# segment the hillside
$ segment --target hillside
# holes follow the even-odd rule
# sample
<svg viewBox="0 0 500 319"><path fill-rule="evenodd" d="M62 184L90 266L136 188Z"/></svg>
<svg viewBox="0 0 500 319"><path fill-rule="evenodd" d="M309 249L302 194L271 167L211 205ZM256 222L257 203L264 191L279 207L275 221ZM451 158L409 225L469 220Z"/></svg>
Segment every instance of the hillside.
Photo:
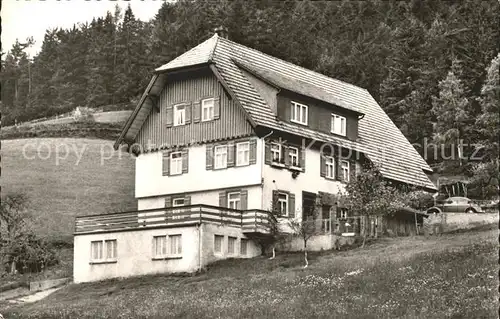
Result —
<svg viewBox="0 0 500 319"><path fill-rule="evenodd" d="M384 238L365 247L347 251L327 252L312 254L310 267L303 269L303 254L278 254L275 260L260 257L244 260L227 260L214 264L205 273L189 277L169 276L150 276L83 284L72 284L33 304L4 304L3 315L7 318L228 318L424 318L495 318L498 310L498 300L495 292L498 286L497 265L498 258L497 243L498 230L489 230L431 237Z"/></svg>
<svg viewBox="0 0 500 319"><path fill-rule="evenodd" d="M135 175L134 160L129 154L116 152L112 149L112 141L99 139L55 138L38 138L2 141L2 173L1 180L2 192L24 192L30 197L30 209L35 219L35 225L37 232L52 239L62 239L70 242L74 226L74 215L100 213L136 209L136 203L134 196L134 181Z"/></svg>

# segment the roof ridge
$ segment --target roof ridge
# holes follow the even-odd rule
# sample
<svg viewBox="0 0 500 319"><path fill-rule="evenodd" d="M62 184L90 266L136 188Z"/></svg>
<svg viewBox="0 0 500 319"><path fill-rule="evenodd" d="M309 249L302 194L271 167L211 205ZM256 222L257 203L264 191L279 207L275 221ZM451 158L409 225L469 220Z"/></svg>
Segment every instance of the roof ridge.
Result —
<svg viewBox="0 0 500 319"><path fill-rule="evenodd" d="M356 85L354 84L343 81L326 75L316 71L312 70L291 62L279 58L258 50L254 48L247 46L225 38L223 38L220 40L230 42L230 44L234 44L248 49L259 53L269 57L273 59L279 60L285 63L299 68L307 72L310 72L337 82L354 87L355 88L363 90L369 93L367 89Z"/></svg>

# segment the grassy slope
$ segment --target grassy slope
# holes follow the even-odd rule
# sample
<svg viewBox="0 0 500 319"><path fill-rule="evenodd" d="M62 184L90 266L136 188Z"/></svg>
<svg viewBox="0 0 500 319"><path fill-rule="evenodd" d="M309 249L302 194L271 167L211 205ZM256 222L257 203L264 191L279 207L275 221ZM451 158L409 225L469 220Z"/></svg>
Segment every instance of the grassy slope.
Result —
<svg viewBox="0 0 500 319"><path fill-rule="evenodd" d="M71 240L71 235L74 228L74 215L79 214L100 213L136 209L136 203L134 196L134 161L129 154L123 154L120 160L118 151L114 153L111 159L105 160L101 163L101 149L105 157L110 157L113 141L91 139L49 138L9 140L2 141L2 169L1 184L3 194L14 191L26 192L30 199L30 208L36 221L35 226L39 233L53 239ZM57 148L62 159L68 149L67 157L56 162L56 152ZM80 152L84 150L79 164L75 149ZM30 160L23 155L23 149L26 145L26 156L36 158ZM35 151L39 148L40 152Z"/></svg>
<svg viewBox="0 0 500 319"><path fill-rule="evenodd" d="M375 244L345 252L314 254L309 268L302 269L302 254L279 255L274 261L262 257L249 260L226 260L212 266L206 273L191 277L151 276L68 286L37 303L17 306L3 305L10 308L3 312L9 318L275 318L495 318L498 310L497 289L498 285L497 266L498 256L497 229L432 237L382 239Z"/></svg>

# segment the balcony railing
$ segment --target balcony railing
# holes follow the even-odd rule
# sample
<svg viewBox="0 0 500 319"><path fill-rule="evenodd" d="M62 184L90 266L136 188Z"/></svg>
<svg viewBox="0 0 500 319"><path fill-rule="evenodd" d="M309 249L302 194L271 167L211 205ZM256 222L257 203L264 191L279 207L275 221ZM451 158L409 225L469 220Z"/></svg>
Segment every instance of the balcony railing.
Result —
<svg viewBox="0 0 500 319"><path fill-rule="evenodd" d="M200 204L187 206L145 210L127 212L82 216L77 216L75 223L75 234L80 234L115 231L130 230L152 227L160 227L164 226L173 227L178 227L198 224L203 223L212 223L229 226L242 228L243 232L252 233L269 233L271 222L274 218L269 212L261 210L237 210L214 206Z"/></svg>

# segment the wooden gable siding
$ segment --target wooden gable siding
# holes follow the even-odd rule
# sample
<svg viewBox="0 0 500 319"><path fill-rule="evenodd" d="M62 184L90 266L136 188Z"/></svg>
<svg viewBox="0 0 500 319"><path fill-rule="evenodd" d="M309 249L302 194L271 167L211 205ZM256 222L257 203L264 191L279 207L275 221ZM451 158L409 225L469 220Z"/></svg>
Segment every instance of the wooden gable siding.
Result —
<svg viewBox="0 0 500 319"><path fill-rule="evenodd" d="M331 113L346 117L346 137L350 140L356 141L358 134L358 121L356 113L345 110L339 107L332 106L325 103L294 94L290 92L282 91L278 96L277 100L278 106L278 110L277 114L279 119L294 124L294 123L290 121L291 111L291 100L308 106L308 128L325 133L331 134Z"/></svg>
<svg viewBox="0 0 500 319"><path fill-rule="evenodd" d="M195 77L177 77L167 83L159 98L160 113L152 109L138 134L136 141L146 151L197 143L203 143L252 135L253 129L246 119L242 109L232 100L228 96L221 85L213 74L204 73ZM179 103L193 103L209 97L220 97L220 115L218 119L204 122L200 121L196 123L191 119L190 123L185 125L168 127L166 121L167 106ZM191 111L191 116L195 115Z"/></svg>

